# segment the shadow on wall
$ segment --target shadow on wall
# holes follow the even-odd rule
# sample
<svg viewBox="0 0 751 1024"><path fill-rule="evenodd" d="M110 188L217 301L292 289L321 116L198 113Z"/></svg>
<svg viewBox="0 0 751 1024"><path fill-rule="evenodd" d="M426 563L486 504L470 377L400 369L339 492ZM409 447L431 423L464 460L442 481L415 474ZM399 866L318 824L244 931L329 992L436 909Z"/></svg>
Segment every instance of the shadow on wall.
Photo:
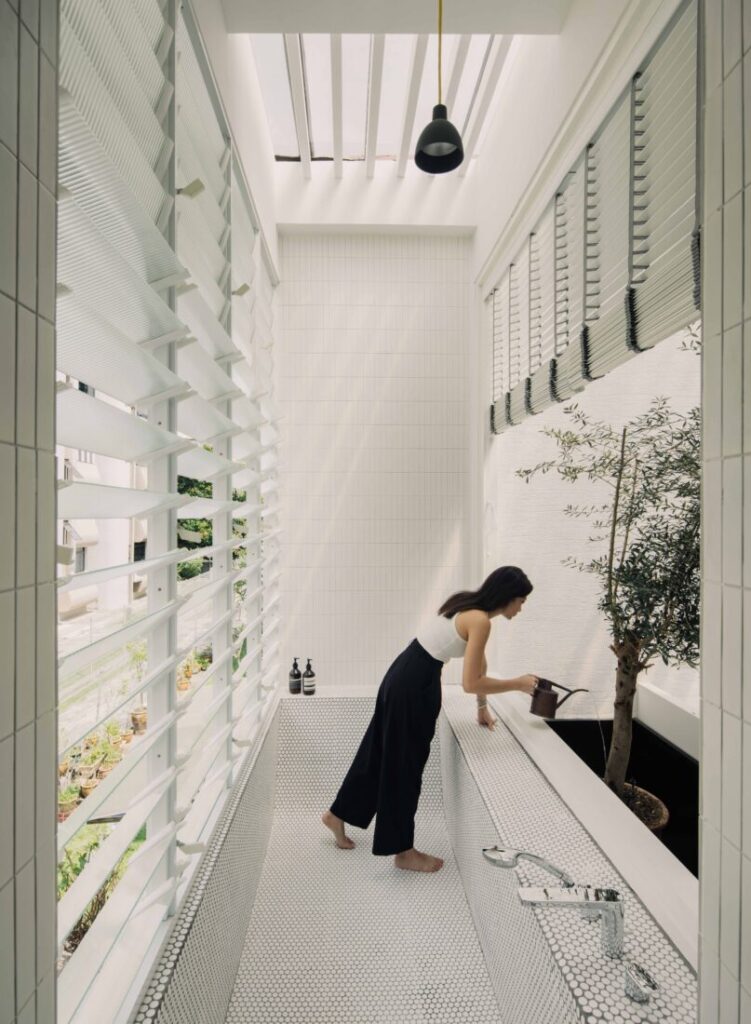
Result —
<svg viewBox="0 0 751 1024"><path fill-rule="evenodd" d="M567 556L589 560L594 554L591 541L592 527L586 520L566 517L562 510L572 502L581 505L609 500L609 489L580 479L574 495L571 485L554 474L537 477L527 484L515 475L517 470L555 456L555 443L541 434L542 428L567 425L562 406L555 406L492 438L485 466L485 571L502 564L517 564L525 570L536 587L522 615L494 632L489 660L493 671L505 676L534 671L570 686L590 687L590 695L579 695L566 714L573 716L611 716L615 665L606 622L597 608L600 586L596 579L561 564ZM683 331L587 386L576 398L578 406L592 417L609 421L616 428L645 411L654 397L663 394L681 413L700 403L700 360L695 354L681 350ZM668 668L658 661L644 676L649 682L691 702L699 689L699 673L690 667Z"/></svg>

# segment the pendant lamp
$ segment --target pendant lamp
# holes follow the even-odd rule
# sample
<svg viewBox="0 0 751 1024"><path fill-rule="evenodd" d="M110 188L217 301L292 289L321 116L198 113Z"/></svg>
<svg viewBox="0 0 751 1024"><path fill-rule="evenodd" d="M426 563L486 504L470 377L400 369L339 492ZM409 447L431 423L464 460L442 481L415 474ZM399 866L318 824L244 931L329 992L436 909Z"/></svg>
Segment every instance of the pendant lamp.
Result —
<svg viewBox="0 0 751 1024"><path fill-rule="evenodd" d="M453 124L447 118L447 108L442 102L442 14L443 0L438 0L438 103L433 109L433 119L423 130L419 137L415 153L415 162L419 169L431 174L440 174L454 170L462 163L464 156L463 146L460 134Z"/></svg>

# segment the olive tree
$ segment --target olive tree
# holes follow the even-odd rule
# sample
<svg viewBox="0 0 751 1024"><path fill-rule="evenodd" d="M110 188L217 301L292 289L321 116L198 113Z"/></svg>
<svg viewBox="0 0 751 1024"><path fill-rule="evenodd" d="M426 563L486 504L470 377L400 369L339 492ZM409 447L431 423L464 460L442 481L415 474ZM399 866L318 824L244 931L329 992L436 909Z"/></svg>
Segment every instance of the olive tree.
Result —
<svg viewBox="0 0 751 1024"><path fill-rule="evenodd" d="M590 418L575 403L563 409L569 421L567 428L542 431L556 442L557 457L516 473L528 482L534 475L554 471L573 484L582 478L600 482L609 490L607 500L591 505L567 505L565 515L586 518L594 528L590 540L596 552L589 561L568 557L564 563L598 578L600 585L599 609L604 613L612 638L611 646L616 662L613 733L603 781L622 797L631 749L633 704L639 674L660 658L664 663L697 665L699 652L700 557L700 410L696 407L684 415L672 409L665 398L655 398L647 412L635 418L621 430Z"/></svg>

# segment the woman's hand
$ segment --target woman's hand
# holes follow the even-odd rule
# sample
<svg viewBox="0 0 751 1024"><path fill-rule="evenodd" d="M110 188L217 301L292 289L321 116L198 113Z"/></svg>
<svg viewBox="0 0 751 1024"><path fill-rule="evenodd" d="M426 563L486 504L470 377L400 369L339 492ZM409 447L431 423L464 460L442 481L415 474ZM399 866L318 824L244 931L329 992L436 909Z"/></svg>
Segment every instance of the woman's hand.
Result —
<svg viewBox="0 0 751 1024"><path fill-rule="evenodd" d="M517 681L517 689L530 695L534 692L538 682L538 677L530 674L526 674L519 677Z"/></svg>
<svg viewBox="0 0 751 1024"><path fill-rule="evenodd" d="M496 720L494 715L489 706L485 705L477 710L477 720L479 725L488 727L491 731L494 729Z"/></svg>

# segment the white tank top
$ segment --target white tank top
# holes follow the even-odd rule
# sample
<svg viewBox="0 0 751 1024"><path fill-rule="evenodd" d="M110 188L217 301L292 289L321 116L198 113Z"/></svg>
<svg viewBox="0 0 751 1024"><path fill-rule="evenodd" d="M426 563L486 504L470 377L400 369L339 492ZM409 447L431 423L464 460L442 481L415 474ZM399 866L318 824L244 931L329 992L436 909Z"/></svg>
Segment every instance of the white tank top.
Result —
<svg viewBox="0 0 751 1024"><path fill-rule="evenodd" d="M466 649L467 642L458 634L456 626L456 615L449 619L442 615L438 615L424 625L417 634L416 638L422 647L432 656L439 661L446 662L453 658L463 657Z"/></svg>

